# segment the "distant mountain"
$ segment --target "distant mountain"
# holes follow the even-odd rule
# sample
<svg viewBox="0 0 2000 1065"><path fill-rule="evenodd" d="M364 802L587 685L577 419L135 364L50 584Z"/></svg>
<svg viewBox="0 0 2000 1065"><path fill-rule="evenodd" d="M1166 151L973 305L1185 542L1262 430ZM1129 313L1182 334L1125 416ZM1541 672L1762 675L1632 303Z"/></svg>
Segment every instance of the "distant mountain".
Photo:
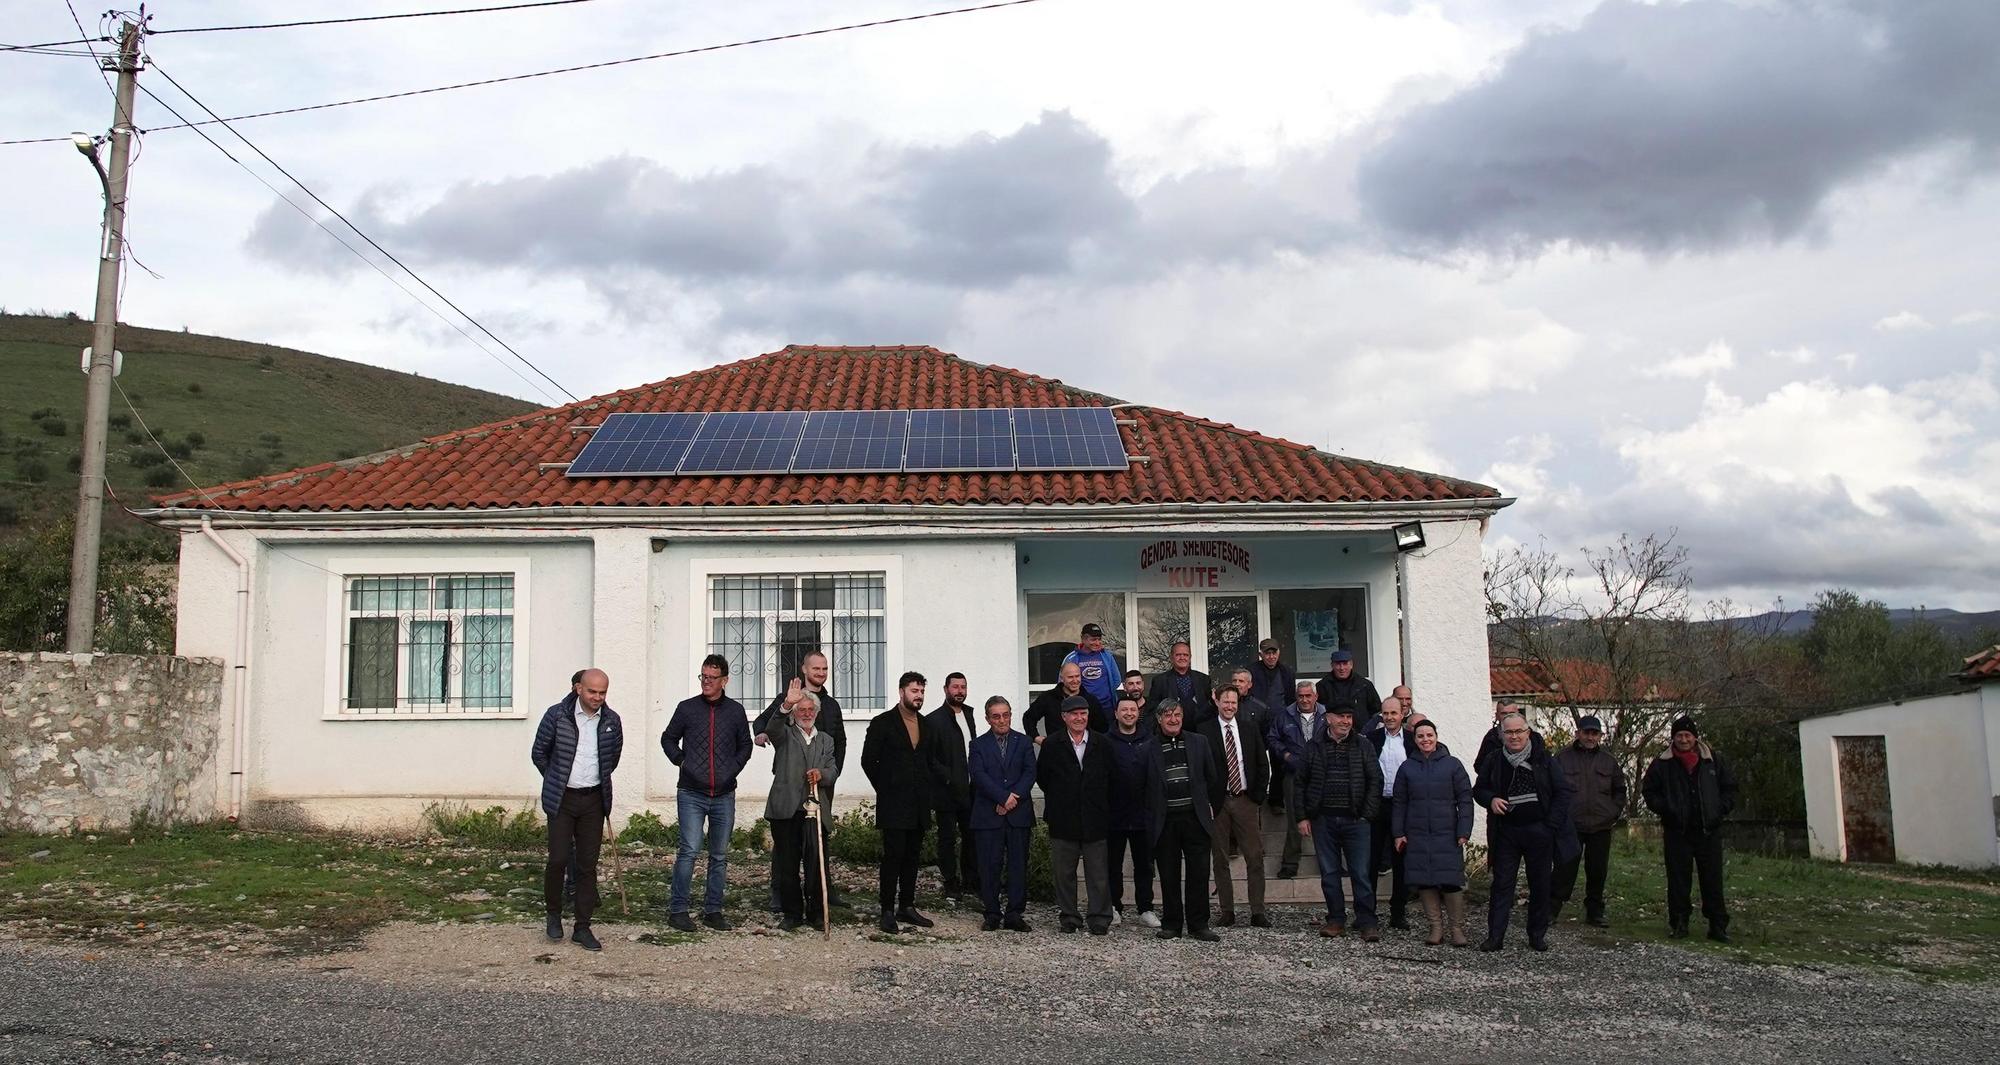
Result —
<svg viewBox="0 0 2000 1065"><path fill-rule="evenodd" d="M213 336L119 325L117 345L125 359L111 401L106 473L111 490L125 507L143 509L154 495L189 487L139 425L142 420L198 485L206 486L383 450L537 409L527 401L387 369L296 350ZM74 509L85 390L78 353L91 343L89 320L0 313L0 485L0 537L40 514ZM107 500L107 527L137 526Z"/></svg>
<svg viewBox="0 0 2000 1065"><path fill-rule="evenodd" d="M1967 641L1983 632L2000 631L2000 610L1977 612L1963 612L1946 608L1889 608L1888 614L1891 625L1897 627L1906 626L1921 618L1937 626L1948 639L1957 642ZM1809 608L1779 612L1774 611L1732 619L1736 623L1758 627L1771 626L1781 635L1796 636L1804 634L1812 626L1813 616ZM1489 643L1500 634L1499 626L1488 624Z"/></svg>

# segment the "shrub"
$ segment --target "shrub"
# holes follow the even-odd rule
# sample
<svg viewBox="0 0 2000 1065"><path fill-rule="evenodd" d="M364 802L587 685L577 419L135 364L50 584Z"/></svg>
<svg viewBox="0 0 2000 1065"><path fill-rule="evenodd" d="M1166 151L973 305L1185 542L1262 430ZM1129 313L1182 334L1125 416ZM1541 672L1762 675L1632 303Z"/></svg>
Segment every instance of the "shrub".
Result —
<svg viewBox="0 0 2000 1065"><path fill-rule="evenodd" d="M16 469L20 479L32 483L41 483L47 480L49 473L49 468L46 462L38 458L21 458L16 460Z"/></svg>
<svg viewBox="0 0 2000 1065"><path fill-rule="evenodd" d="M128 453L128 461L133 467L143 469L161 465L165 462L164 454L155 449L143 448Z"/></svg>
<svg viewBox="0 0 2000 1065"><path fill-rule="evenodd" d="M238 479L251 479L263 475L269 468L265 460L260 456L247 452L240 456L235 469L235 473Z"/></svg>
<svg viewBox="0 0 2000 1065"><path fill-rule="evenodd" d="M282 438L278 433L270 431L266 431L259 434L258 441L269 446L275 446L281 444Z"/></svg>
<svg viewBox="0 0 2000 1065"><path fill-rule="evenodd" d="M124 435L124 439L128 444L139 445L147 443L147 439L144 434L136 430L129 430Z"/></svg>
<svg viewBox="0 0 2000 1065"><path fill-rule="evenodd" d="M264 369L271 369L275 364L275 360L274 356L268 353L258 355L257 364Z"/></svg>
<svg viewBox="0 0 2000 1065"><path fill-rule="evenodd" d="M31 421L40 421L43 419L58 416L59 412L56 408L50 407L41 407L31 412L28 416Z"/></svg>
<svg viewBox="0 0 2000 1065"><path fill-rule="evenodd" d="M191 448L201 448L205 446L206 442L205 434L198 430L188 431L184 438Z"/></svg>
<svg viewBox="0 0 2000 1065"><path fill-rule="evenodd" d="M200 395L203 391L203 386L199 383L191 383L186 386L188 393L195 395Z"/></svg>
<svg viewBox="0 0 2000 1065"><path fill-rule="evenodd" d="M44 433L51 436L65 436L67 431L66 421L59 417L50 417L41 420L39 424Z"/></svg>
<svg viewBox="0 0 2000 1065"><path fill-rule="evenodd" d="M129 414L122 413L110 415L107 420L107 425L113 429L123 430L131 427L132 422Z"/></svg>
<svg viewBox="0 0 2000 1065"><path fill-rule="evenodd" d="M679 841L679 829L677 824L668 825L656 814L649 811L642 811L631 815L624 829L618 833L618 838L625 842L665 848L677 848Z"/></svg>
<svg viewBox="0 0 2000 1065"><path fill-rule="evenodd" d="M0 499L0 526L12 526L18 524L20 520L20 508L17 502L11 499Z"/></svg>
<svg viewBox="0 0 2000 1065"><path fill-rule="evenodd" d="M177 459L184 460L192 459L194 449L192 445L184 441L171 441L164 444L165 451Z"/></svg>
<svg viewBox="0 0 2000 1065"><path fill-rule="evenodd" d="M177 478L175 471L165 466L159 466L147 471L142 480L147 487L163 488L175 485Z"/></svg>
<svg viewBox="0 0 2000 1065"><path fill-rule="evenodd" d="M441 803L427 806L424 812L425 819L438 834L454 841L478 845L521 849L541 847L546 840L542 818L532 809L522 809L510 815L504 807L496 805L477 811L464 804Z"/></svg>
<svg viewBox="0 0 2000 1065"><path fill-rule="evenodd" d="M74 473L79 473L82 465L82 455L79 453L71 453L66 461L66 467L69 472Z"/></svg>

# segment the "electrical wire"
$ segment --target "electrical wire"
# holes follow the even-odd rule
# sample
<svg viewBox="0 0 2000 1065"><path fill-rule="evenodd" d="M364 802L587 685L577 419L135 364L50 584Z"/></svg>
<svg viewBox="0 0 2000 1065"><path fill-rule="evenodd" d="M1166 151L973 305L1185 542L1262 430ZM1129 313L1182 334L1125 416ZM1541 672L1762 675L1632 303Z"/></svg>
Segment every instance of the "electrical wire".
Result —
<svg viewBox="0 0 2000 1065"><path fill-rule="evenodd" d="M160 34L219 32L292 28L348 24L449 15L486 13L571 5L591 0L537 0L537 1L485 7L413 12L391 14L264 24L230 25L156 30L151 32Z"/></svg>
<svg viewBox="0 0 2000 1065"><path fill-rule="evenodd" d="M464 337L477 348L504 367L554 405L560 405L561 401L552 396L540 385L488 348L462 326L448 317L417 294L375 260L368 256L331 228L320 218L287 195L198 127L195 132L222 154L266 187L270 192L335 240L447 325ZM492 337L491 333L454 304L356 227L347 219L262 152L257 152L261 156L300 189L347 225L349 229L394 262L419 283L423 285L470 322ZM175 116L185 121L186 117L142 83L139 89ZM545 374L541 375L573 401L577 398ZM518 353L508 348L524 365L541 373L540 369ZM185 94L185 90L154 63L154 68ZM503 347L508 346L496 337L492 338ZM199 101L190 96L190 100L200 105ZM231 129L242 140L241 134Z"/></svg>
<svg viewBox="0 0 2000 1065"><path fill-rule="evenodd" d="M104 69L103 60L98 56L95 46L86 42L86 47L89 54L94 61L101 79L115 100L116 96L116 91ZM79 33L86 33L74 6L72 0L65 0L66 6ZM100 32L105 27L100 23ZM137 25L143 26L143 22Z"/></svg>
<svg viewBox="0 0 2000 1065"><path fill-rule="evenodd" d="M92 38L86 37L81 39L20 45L0 45L0 52L11 51L29 51L38 49L59 48L90 44L94 41L103 42L106 38ZM79 23L79 32L83 32Z"/></svg>
<svg viewBox="0 0 2000 1065"><path fill-rule="evenodd" d="M644 62L681 57L950 16L976 13L1037 3L1042 0L999 0L990 3L771 36L521 74L491 78L407 91L240 115L175 126L156 127L154 132L316 111L358 104L378 102L526 80L562 74L602 69Z"/></svg>

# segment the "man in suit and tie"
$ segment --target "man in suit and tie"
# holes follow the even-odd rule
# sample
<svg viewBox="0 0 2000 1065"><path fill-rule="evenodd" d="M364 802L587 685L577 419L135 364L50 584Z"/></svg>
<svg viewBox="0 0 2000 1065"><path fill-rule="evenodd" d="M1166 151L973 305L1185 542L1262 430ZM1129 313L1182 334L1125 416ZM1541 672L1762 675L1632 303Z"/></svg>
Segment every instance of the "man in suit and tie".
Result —
<svg viewBox="0 0 2000 1065"><path fill-rule="evenodd" d="M1235 923L1234 894L1228 859L1233 848L1245 858L1251 924L1256 927L1271 927L1265 911L1264 853L1260 811L1268 788L1270 772L1269 756L1259 718L1240 709L1240 692L1234 687L1223 687L1215 695L1218 717L1203 724L1197 731L1214 753L1214 768L1223 785L1224 797L1214 813L1212 855L1220 913L1217 923L1227 927Z"/></svg>
<svg viewBox="0 0 2000 1065"><path fill-rule="evenodd" d="M996 695L986 701L985 714L990 730L972 741L967 755L972 798L969 818L972 840L977 852L979 885L985 913L983 931L995 931L1002 927L1024 933L1032 930L1024 920L1028 852L1034 817L1030 793L1036 778L1036 750L1029 737L1011 730L1013 712L1007 699ZM1006 892L1004 915L1001 896L1003 880Z"/></svg>
<svg viewBox="0 0 2000 1065"><path fill-rule="evenodd" d="M964 674L955 671L944 679L944 702L927 715L928 726L936 733L938 763L942 778L933 804L937 817L937 856L944 894L954 901L960 900L967 885L977 886L977 871L969 820L972 802L968 773L967 745L978 733L972 711L967 704L968 682Z"/></svg>
<svg viewBox="0 0 2000 1065"><path fill-rule="evenodd" d="M1191 669L1191 647L1186 641L1173 643L1170 653L1171 669L1154 677L1148 690L1148 702L1155 710L1171 697L1182 705L1184 730L1192 732L1198 730L1202 723L1215 716L1211 692L1211 681L1207 674Z"/></svg>
<svg viewBox="0 0 2000 1065"><path fill-rule="evenodd" d="M1111 924L1107 838L1109 833L1113 762L1105 735L1090 730L1091 703L1080 695L1067 698L1061 707L1064 732L1044 739L1037 762L1036 779L1044 793L1044 816L1049 828L1049 852L1062 932L1073 933L1087 924L1092 935L1107 935ZM1087 908L1079 914L1076 879L1079 860L1084 867Z"/></svg>
<svg viewBox="0 0 2000 1065"><path fill-rule="evenodd" d="M1206 943L1220 939L1209 927L1208 882L1214 809L1222 803L1222 786L1214 771L1212 751L1203 737L1183 729L1184 712L1178 700L1168 699L1155 708L1160 734L1151 753L1146 782L1153 853L1161 884L1162 908L1157 939L1175 939L1184 933Z"/></svg>

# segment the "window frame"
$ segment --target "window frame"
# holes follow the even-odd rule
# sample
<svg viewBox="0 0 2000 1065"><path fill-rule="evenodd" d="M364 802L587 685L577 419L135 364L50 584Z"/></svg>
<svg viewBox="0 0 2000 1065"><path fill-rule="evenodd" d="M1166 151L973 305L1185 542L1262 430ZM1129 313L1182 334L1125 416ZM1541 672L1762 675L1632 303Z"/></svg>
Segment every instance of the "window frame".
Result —
<svg viewBox="0 0 2000 1065"><path fill-rule="evenodd" d="M883 635L884 702L864 705L842 689L837 680L829 682L830 691L840 700L845 717L871 716L889 708L896 699L895 678L906 668L903 642L902 561L898 556L826 554L809 556L715 557L692 559L689 566L689 652L684 682L669 681L667 691L691 690L697 666L711 650L714 619L742 615L718 614L712 606L712 577L759 577L880 576L883 582L883 606L881 612ZM726 691L754 716L762 711L772 694L754 706L744 700L745 693L733 671ZM777 647L777 632L774 628L768 638L773 649ZM805 612L779 610L778 617ZM778 668L775 655L769 669ZM784 677L774 679L781 688ZM870 612L850 616L874 616ZM831 632L823 634L829 643Z"/></svg>
<svg viewBox="0 0 2000 1065"><path fill-rule="evenodd" d="M522 720L530 715L529 672L530 564L525 556L334 557L324 568L328 571L326 683L321 719L329 721ZM513 606L506 615L512 619L512 650L511 705L463 709L463 688L440 704L434 702L370 710L356 710L346 707L350 662L348 626L354 615L348 606L352 582L357 579L422 577L432 579L458 576L510 576L513 580ZM398 658L397 681L399 703L408 702L401 694L407 683L408 662ZM453 611L452 639L463 640L462 616Z"/></svg>

